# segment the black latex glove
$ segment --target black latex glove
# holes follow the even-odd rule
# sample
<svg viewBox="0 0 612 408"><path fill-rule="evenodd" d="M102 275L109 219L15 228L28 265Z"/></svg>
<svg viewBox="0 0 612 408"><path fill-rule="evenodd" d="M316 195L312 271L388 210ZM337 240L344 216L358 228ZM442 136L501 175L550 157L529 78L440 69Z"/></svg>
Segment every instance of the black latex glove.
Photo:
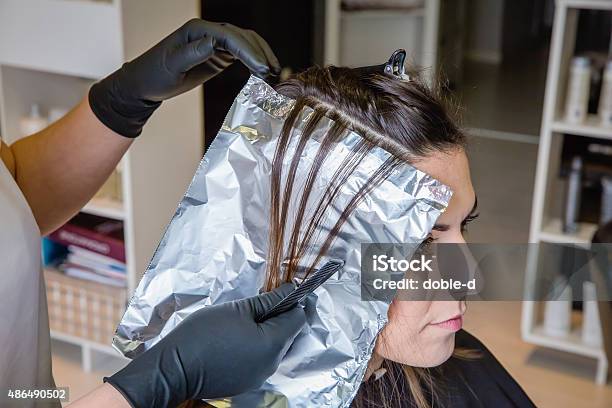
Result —
<svg viewBox="0 0 612 408"><path fill-rule="evenodd" d="M239 28L230 24L209 22L194 18L146 52L132 61L126 63L118 70L91 87L89 94L89 103L94 113L102 123L114 131L126 137L135 137L140 134L145 123L162 101L188 91L212 78L238 59L254 74L266 80L280 73L280 64L267 43L256 32Z"/></svg>
<svg viewBox="0 0 612 408"><path fill-rule="evenodd" d="M305 311L299 306L259 324L254 321L254 316L268 310L292 291L294 284L288 283L268 293L239 301L205 307L190 315L156 345L135 359L123 369L105 380L119 390L134 407L173 407L189 399L200 399L232 396L258 387L275 372L281 360L306 321Z"/></svg>

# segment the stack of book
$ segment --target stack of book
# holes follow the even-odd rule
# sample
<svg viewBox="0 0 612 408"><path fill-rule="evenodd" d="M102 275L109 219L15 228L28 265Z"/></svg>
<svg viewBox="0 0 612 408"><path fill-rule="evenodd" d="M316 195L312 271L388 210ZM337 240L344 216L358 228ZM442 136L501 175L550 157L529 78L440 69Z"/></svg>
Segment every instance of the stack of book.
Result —
<svg viewBox="0 0 612 408"><path fill-rule="evenodd" d="M92 215L80 213L69 222L51 234L47 238L54 243L63 246L67 249L65 256L60 262L58 268L69 276L114 286L125 287L127 283L126 272L125 248L123 237L123 222Z"/></svg>

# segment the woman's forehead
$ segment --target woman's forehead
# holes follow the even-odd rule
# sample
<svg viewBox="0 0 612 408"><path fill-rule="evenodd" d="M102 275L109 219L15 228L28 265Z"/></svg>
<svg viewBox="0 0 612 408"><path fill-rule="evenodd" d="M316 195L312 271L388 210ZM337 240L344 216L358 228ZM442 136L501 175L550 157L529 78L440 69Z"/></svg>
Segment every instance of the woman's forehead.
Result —
<svg viewBox="0 0 612 408"><path fill-rule="evenodd" d="M447 152L435 152L413 163L415 167L431 176L449 187L453 192L453 196L449 205L449 210L456 210L463 212L464 206L469 213L474 203L474 190L472 184L470 175L468 158L463 149L457 149Z"/></svg>
<svg viewBox="0 0 612 408"><path fill-rule="evenodd" d="M419 159L412 164L418 169L428 174L439 181L448 186L454 191L460 189L463 185L467 184L471 185L469 167L469 163L466 155L464 149L458 148L447 152L438 151L432 153L425 157Z"/></svg>

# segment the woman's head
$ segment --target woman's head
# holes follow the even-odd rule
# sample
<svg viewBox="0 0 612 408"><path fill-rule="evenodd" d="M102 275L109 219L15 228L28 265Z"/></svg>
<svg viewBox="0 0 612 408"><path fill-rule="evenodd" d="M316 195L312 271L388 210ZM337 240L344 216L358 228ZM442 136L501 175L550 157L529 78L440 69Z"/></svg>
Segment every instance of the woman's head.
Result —
<svg viewBox="0 0 612 408"><path fill-rule="evenodd" d="M415 367L431 367L439 365L448 359L454 351L454 333L461 327L462 317L466 308L465 302L455 301L418 301L396 300L390 306L388 314L389 322L379 337L374 351L377 355L390 360ZM438 243L464 243L463 233L466 225L473 216L476 203L476 199L470 178L467 159L464 151L459 149L451 152L435 152L415 163L416 167L442 182L451 188L453 195L445 212L439 217L430 234L430 239Z"/></svg>
<svg viewBox="0 0 612 408"><path fill-rule="evenodd" d="M345 174L375 146L385 148L392 156L379 171L375 172L344 210L329 233L317 247L322 257L351 213L365 196L388 176L395 167L407 162L452 188L453 195L446 211L439 218L429 237L440 242L463 242L462 230L476 202L464 148L465 138L439 95L417 79L407 82L379 73L365 73L359 70L333 67L321 68L315 66L278 85L277 91L297 101L281 132L272 166L270 251L267 284L268 289L293 278L307 249L316 238L314 232L326 208L332 202L338 188L347 179L340 176L332 180L327 193L322 200L314 205L310 218L305 218L310 190L322 164L328 157L334 143L349 128L363 136L363 145L356 148L352 158L341 164ZM373 362L380 358L409 366L424 367L439 365L452 354L454 346L454 332L451 325L443 322L463 314L466 306L460 302L420 302L394 301L389 310L389 322L379 337ZM316 124L325 115L336 122L321 142L319 152L306 178L306 184L297 191L292 189L300 153ZM287 162L286 151L292 136L291 129L300 112L306 105L315 110L301 133L287 173L281 174ZM290 219L301 220L290 230L286 230L290 199L300 203ZM285 258L289 260L288 268L281 270L279 266ZM316 258L309 265L312 269L320 258Z"/></svg>

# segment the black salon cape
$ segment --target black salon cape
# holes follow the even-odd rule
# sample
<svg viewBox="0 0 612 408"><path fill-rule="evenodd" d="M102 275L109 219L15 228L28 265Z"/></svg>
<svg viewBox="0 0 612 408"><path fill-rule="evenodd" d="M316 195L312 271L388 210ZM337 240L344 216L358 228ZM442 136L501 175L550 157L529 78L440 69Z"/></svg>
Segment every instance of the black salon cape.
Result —
<svg viewBox="0 0 612 408"><path fill-rule="evenodd" d="M492 407L496 408L525 407L536 407L522 389L487 348L476 338L464 330L460 330L456 334L455 347L479 351L480 357L468 360L453 357L439 367L430 370L435 388L437 397L435 406L452 408L475 407ZM372 387L372 379L361 386L356 399L367 401L362 407L372 408L381 406L377 387ZM393 403L394 408L411 408L415 406L410 394L405 386L405 378L400 378L395 385L401 389L402 400ZM375 381L384 381L385 374L382 378ZM425 392L429 400L431 393Z"/></svg>

